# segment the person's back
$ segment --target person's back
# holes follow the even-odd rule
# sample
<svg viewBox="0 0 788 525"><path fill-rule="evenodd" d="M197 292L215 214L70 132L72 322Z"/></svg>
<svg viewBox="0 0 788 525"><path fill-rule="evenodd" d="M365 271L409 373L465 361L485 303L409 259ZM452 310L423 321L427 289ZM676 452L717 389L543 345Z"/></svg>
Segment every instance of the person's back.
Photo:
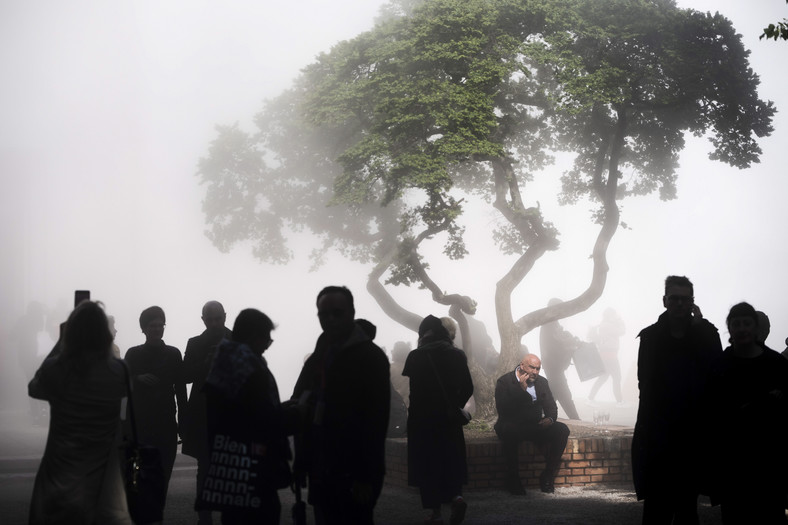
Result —
<svg viewBox="0 0 788 525"><path fill-rule="evenodd" d="M104 314L96 303L86 303L78 307L69 319L64 349L44 362L28 386L29 396L49 402L51 413L50 425L46 448L36 477L31 505L30 524L69 523L130 523L119 467L120 419L121 400L127 393L123 364L110 355L111 338ZM85 331L99 331L95 334L84 335ZM86 341L95 344L82 348Z"/></svg>

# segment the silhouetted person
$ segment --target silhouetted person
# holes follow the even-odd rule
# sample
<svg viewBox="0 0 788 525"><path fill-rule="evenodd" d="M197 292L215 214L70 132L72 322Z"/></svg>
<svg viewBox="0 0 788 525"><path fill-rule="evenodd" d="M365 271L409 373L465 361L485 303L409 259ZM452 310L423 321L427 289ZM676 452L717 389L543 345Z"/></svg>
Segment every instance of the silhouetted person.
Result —
<svg viewBox="0 0 788 525"><path fill-rule="evenodd" d="M450 524L457 525L463 520L467 505L462 496L462 485L467 482L466 450L462 423L454 417L465 404L473 393L473 385L465 354L453 345L452 336L443 320L430 315L421 322L419 329L419 346L408 355L402 374L410 379L410 405L407 428L408 438L408 485L419 487L422 507L432 511L425 524L443 523L441 516L441 504L451 504Z"/></svg>
<svg viewBox="0 0 788 525"><path fill-rule="evenodd" d="M540 488L543 493L554 493L554 483L569 436L569 428L564 424L557 421L557 406L547 379L540 376L541 360L536 355L530 354L525 356L514 371L506 373L497 380L495 391L495 399L498 418L494 428L501 442L507 467L506 480L507 489L514 495L525 495L519 476L518 446L521 441L530 441L536 443L545 457L546 466L540 477Z"/></svg>
<svg viewBox="0 0 788 525"><path fill-rule="evenodd" d="M783 434L785 423L788 418L788 361L759 341L763 334L760 313L747 303L739 303L731 308L726 320L731 342L713 368L710 381L709 398L714 410L709 442L714 444L716 452L711 462L712 499L721 502L722 518L724 525L757 524L785 524L785 498L788 485L785 473L788 469L788 457L784 446L771 446L775 437Z"/></svg>
<svg viewBox="0 0 788 525"><path fill-rule="evenodd" d="M602 322L591 330L589 336L590 341L595 343L605 368L605 373L597 378L589 394L589 399L593 401L602 385L610 378L612 382L612 386L615 399L619 403L623 402L621 391L621 374L618 356L620 345L620 338L625 334L625 328L623 320L613 308L608 308L604 310Z"/></svg>
<svg viewBox="0 0 788 525"><path fill-rule="evenodd" d="M217 301L207 301L203 307L201 318L206 328L200 335L190 338L187 343L183 360L184 383L192 385L184 416L181 422L182 453L197 459L197 491L202 485L207 472L209 456L206 424L206 400L203 388L219 343L224 339L231 340L232 332L225 327L226 315L222 304ZM208 525L212 523L211 511L206 510L198 512L198 525Z"/></svg>
<svg viewBox="0 0 788 525"><path fill-rule="evenodd" d="M300 483L304 473L309 477L309 503L313 504L316 524L373 524L373 510L382 487L385 465L385 437L389 418L390 396L389 364L386 355L372 341L363 328L353 321L355 313L352 293L345 287L329 286L320 291L317 298L318 316L323 332L317 341L315 350L305 363L294 389L293 400L307 399L311 409L310 424L301 440L297 441L295 470Z"/></svg>
<svg viewBox="0 0 788 525"><path fill-rule="evenodd" d="M573 355L579 344L579 339L569 333L556 321L541 325L540 332L540 346L545 375L550 382L552 392L556 400L561 406L569 419L580 419L569 388L565 374L572 360ZM558 299L552 299L548 302L548 306L553 306L562 302Z"/></svg>
<svg viewBox="0 0 788 525"><path fill-rule="evenodd" d="M116 334L117 334L117 330L115 326L115 317L111 315L107 316L108 321L108 325L113 338L113 342L111 346L113 357L120 359L121 357L119 348L115 342Z"/></svg>
<svg viewBox="0 0 788 525"><path fill-rule="evenodd" d="M717 329L702 317L699 309L694 303L693 285L686 277L670 276L665 280L665 291L662 302L666 310L655 323L641 331L638 363L639 405L632 446L633 479L638 499L644 499L643 524L698 523L697 500L700 488L699 456L708 444L703 438L703 416L710 409L702 403L712 363L721 355L722 349Z"/></svg>
<svg viewBox="0 0 788 525"><path fill-rule="evenodd" d="M404 341L396 341L392 350L391 374L391 380L393 387L399 394L402 398L407 406L409 402L409 379L401 374L407 357L411 350L411 344Z"/></svg>
<svg viewBox="0 0 788 525"><path fill-rule="evenodd" d="M244 309L236 318L230 340L224 340L219 345L204 387L206 400L209 443L209 468L198 496L197 508L221 510L223 525L278 525L282 507L276 490L289 486L291 479L288 461L291 457L288 435L294 433L298 420L296 407L285 409L281 406L277 384L262 354L272 345L271 332L275 327L269 317L256 309Z"/></svg>
<svg viewBox="0 0 788 525"><path fill-rule="evenodd" d="M36 476L30 508L30 525L46 525L56 523L81 524L131 524L119 464L121 400L127 393L123 364L111 356L112 338L103 309L98 303L87 301L79 304L69 316L58 353L46 359L28 386L29 395L49 402L51 409L51 422L44 454Z"/></svg>
<svg viewBox="0 0 788 525"><path fill-rule="evenodd" d="M183 381L182 358L179 349L164 344L163 337L166 320L164 312L159 306L152 306L142 311L139 320L140 327L146 338L145 344L128 349L124 357L130 371L134 398L134 408L138 438L141 443L158 448L160 452L165 479L163 496L161 500L166 506L166 496L170 477L176 456L179 430L176 415L176 400L178 414L183 415L186 403L186 389Z"/></svg>

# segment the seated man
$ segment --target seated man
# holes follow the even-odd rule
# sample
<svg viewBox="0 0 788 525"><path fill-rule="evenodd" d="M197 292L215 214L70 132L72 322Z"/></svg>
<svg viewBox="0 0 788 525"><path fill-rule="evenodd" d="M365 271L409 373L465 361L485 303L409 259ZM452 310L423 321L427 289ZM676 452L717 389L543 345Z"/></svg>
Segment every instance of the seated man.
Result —
<svg viewBox="0 0 788 525"><path fill-rule="evenodd" d="M557 405L546 379L540 376L541 360L533 354L527 354L515 370L505 374L496 381L495 397L498 419L494 427L497 435L502 442L507 469L507 488L512 494L522 495L526 493L519 478L518 451L519 442L526 440L534 442L539 446L545 456L546 466L540 477L541 492L554 493L554 481L560 466L562 456L568 439L569 429L565 424L556 421L557 415Z"/></svg>

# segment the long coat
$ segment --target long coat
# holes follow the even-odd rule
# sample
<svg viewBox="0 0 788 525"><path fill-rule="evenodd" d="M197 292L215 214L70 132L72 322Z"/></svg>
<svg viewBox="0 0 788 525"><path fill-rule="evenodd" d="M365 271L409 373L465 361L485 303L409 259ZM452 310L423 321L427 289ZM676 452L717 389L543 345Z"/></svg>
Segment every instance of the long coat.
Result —
<svg viewBox="0 0 788 525"><path fill-rule="evenodd" d="M448 419L449 410L462 408L473 394L473 385L465 354L447 341L436 341L422 346L409 353L402 374L410 378L410 400L407 431L408 437L408 481L411 486L421 486L424 482L444 486L449 483L467 482L467 468L465 442L461 423L453 422Z"/></svg>
<svg viewBox="0 0 788 525"><path fill-rule="evenodd" d="M328 495L354 483L371 484L379 493L385 472L385 442L390 410L390 388L389 365L386 355L359 326L355 326L352 335L338 347L330 345L322 334L317 342L315 350L305 363L294 388L293 401L307 396L312 409L311 425L297 441L295 470L309 475L309 502L320 505Z"/></svg>
<svg viewBox="0 0 788 525"><path fill-rule="evenodd" d="M184 382L192 385L184 416L181 422L182 453L197 458L204 458L207 452L206 413L206 399L203 388L218 346L222 339L231 340L232 332L225 327L221 332L213 333L206 330L200 335L190 338L187 343L183 360L183 368Z"/></svg>
<svg viewBox="0 0 788 525"><path fill-rule="evenodd" d="M86 364L72 362L60 355L46 359L28 386L30 396L50 402L51 418L46 447L35 481L31 503L29 524L68 523L93 524L131 524L120 470L118 449L119 443L121 401L127 392L122 362L109 357Z"/></svg>
<svg viewBox="0 0 788 525"><path fill-rule="evenodd" d="M638 359L639 406L632 444L633 479L638 499L642 499L658 491L671 490L700 491L701 454L704 449L702 429L704 419L710 408L704 400L710 371L715 360L721 356L722 349L717 329L705 319L693 321L684 337L679 340L671 335L668 316L664 312L656 323L641 331Z"/></svg>

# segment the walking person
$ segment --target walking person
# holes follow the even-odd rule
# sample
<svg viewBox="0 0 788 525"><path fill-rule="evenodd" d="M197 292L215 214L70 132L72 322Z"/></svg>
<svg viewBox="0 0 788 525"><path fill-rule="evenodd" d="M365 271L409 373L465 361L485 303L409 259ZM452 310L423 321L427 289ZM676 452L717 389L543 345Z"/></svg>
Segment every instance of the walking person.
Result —
<svg viewBox="0 0 788 525"><path fill-rule="evenodd" d="M453 345L451 336L439 318L429 315L421 323L419 329L419 347L409 353L401 375L409 377L410 400L407 429L408 445L408 485L419 487L422 507L431 511L424 525L437 525L442 523L441 506L449 503L451 510L449 524L456 525L463 521L467 506L462 496L462 485L467 483L467 466L463 424L457 416L473 393L473 385L465 354Z"/></svg>

